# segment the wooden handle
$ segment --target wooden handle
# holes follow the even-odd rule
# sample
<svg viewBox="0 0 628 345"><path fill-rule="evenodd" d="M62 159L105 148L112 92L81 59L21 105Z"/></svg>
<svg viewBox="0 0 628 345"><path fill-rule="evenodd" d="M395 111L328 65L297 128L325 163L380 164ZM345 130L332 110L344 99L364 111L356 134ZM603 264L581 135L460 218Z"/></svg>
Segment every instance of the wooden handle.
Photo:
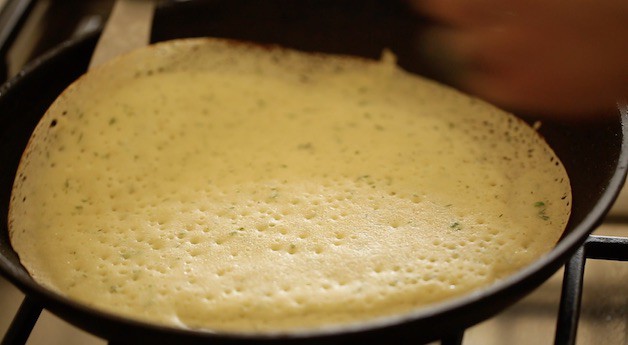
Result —
<svg viewBox="0 0 628 345"><path fill-rule="evenodd" d="M106 62L112 58L148 44L150 39L150 35L155 5L153 1L147 0L117 0L114 5L111 13L96 47L92 56L89 68L91 69Z"/></svg>

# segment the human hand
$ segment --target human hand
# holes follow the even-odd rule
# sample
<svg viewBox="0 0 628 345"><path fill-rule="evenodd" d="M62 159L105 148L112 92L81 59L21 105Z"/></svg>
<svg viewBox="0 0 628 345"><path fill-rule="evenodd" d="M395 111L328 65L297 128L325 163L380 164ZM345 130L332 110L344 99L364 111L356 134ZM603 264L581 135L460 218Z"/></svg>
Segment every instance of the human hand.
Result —
<svg viewBox="0 0 628 345"><path fill-rule="evenodd" d="M421 36L418 43L422 53L455 86L508 109L567 119L589 117L616 108L617 102L628 97L628 0L573 0L568 2L552 0L407 0L413 9L434 21L435 25Z"/></svg>

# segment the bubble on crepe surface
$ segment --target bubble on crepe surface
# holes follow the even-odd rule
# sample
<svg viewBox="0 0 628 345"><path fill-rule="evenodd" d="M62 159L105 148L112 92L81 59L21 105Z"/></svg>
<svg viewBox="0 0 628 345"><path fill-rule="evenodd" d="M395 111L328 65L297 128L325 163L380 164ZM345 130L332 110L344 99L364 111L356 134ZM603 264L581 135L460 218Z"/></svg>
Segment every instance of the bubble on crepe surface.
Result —
<svg viewBox="0 0 628 345"><path fill-rule="evenodd" d="M551 249L562 233L569 216L570 183L557 157L531 128L514 117L443 86L410 75L385 62L380 63L214 40L184 40L155 45L114 61L81 78L60 96L39 124L24 155L15 182L9 218L12 244L35 280L67 296L97 308L155 323L198 329L267 332L350 324L410 311L487 286L519 270Z"/></svg>

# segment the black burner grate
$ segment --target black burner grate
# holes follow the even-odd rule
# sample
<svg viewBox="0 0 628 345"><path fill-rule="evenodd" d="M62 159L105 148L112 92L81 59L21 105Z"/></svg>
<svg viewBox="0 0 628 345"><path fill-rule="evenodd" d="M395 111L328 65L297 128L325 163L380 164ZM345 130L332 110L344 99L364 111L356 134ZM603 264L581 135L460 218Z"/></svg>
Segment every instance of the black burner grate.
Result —
<svg viewBox="0 0 628 345"><path fill-rule="evenodd" d="M579 248L566 264L563 280L563 284L556 330L555 341L555 345L573 345L576 341L576 336L580 311L580 306L583 290L583 281L586 259L594 259L624 261L628 261L628 237L592 236L588 238L583 246Z"/></svg>

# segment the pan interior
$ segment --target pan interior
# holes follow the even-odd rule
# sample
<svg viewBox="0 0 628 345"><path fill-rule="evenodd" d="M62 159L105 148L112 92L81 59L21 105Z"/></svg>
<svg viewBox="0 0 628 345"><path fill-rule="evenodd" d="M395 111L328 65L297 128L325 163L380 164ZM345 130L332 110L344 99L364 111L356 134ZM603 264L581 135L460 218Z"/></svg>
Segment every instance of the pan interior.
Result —
<svg viewBox="0 0 628 345"><path fill-rule="evenodd" d="M477 289L507 276L551 250L569 219L571 196L566 172L555 155L533 129L509 114L443 86L400 71L390 56L379 63L350 58L307 54L294 51L213 40L183 40L160 44L131 54L89 74L67 89L48 111L35 131L18 172L10 210L10 238L25 267L37 281L63 294L97 308L156 323L201 329L270 331L314 328L332 324L347 324L408 311Z"/></svg>

